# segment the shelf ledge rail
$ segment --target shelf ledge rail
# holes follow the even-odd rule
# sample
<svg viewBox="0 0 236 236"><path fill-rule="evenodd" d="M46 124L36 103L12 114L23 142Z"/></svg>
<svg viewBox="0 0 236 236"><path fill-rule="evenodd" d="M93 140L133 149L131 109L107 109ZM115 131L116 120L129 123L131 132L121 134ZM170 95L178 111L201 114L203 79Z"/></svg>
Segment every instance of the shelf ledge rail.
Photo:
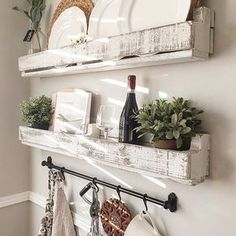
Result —
<svg viewBox="0 0 236 236"><path fill-rule="evenodd" d="M140 199L145 200L145 202L150 202L158 205L164 207L164 209L169 209L170 212L175 212L177 209L177 197L175 193L170 193L168 196L168 200L164 201L151 197L146 194L142 194L138 192L130 190L121 186L119 186L97 179L99 178L93 177L79 173L53 164L52 160L53 159L49 156L46 161L42 161L42 166L46 166L50 169L54 169L60 171L61 171L62 174L66 173L86 180L94 183L114 190L117 191L118 187L120 193L124 193L129 195Z"/></svg>

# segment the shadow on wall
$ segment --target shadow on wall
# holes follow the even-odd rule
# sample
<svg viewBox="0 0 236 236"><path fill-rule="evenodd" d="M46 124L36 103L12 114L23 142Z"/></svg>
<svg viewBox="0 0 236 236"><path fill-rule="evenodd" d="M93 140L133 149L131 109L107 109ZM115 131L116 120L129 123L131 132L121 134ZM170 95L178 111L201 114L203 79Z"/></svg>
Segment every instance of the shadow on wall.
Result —
<svg viewBox="0 0 236 236"><path fill-rule="evenodd" d="M208 7L212 9L211 10L215 11L215 38L214 55L216 56L227 53L229 51L233 48L236 43L235 39L236 37L236 25L234 24L235 25L230 24L228 20L230 16L229 11L231 11L233 15L234 14L233 9L230 9L230 4L226 3L229 1L225 0L226 1L218 0L209 0L204 4ZM224 37L224 41L223 41L219 39L223 39Z"/></svg>
<svg viewBox="0 0 236 236"><path fill-rule="evenodd" d="M206 112L204 116L208 118L205 120L203 116L204 123L203 121L204 126L208 127L207 131L211 134L210 155L210 180L219 180L222 182L228 181L233 175L234 171L234 166L231 160L230 161L230 156L232 156L232 153L230 153L231 147L233 147L233 141L231 137L232 132L232 128L226 117L224 117L220 114Z"/></svg>
<svg viewBox="0 0 236 236"><path fill-rule="evenodd" d="M101 104L101 95L92 93L91 113L90 118L90 123L96 123L96 119L99 107L99 104Z"/></svg>

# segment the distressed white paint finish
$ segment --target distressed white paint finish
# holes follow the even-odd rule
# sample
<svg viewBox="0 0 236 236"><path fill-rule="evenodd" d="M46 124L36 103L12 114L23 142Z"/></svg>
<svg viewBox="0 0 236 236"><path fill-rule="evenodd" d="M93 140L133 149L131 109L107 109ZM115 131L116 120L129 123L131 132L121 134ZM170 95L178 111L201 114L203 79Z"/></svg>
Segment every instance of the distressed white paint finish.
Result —
<svg viewBox="0 0 236 236"><path fill-rule="evenodd" d="M210 9L204 7L199 9L195 13L195 19L192 21L134 32L127 34L91 41L81 45L73 45L58 49L45 51L37 54L29 55L19 58L19 69L24 77L31 76L48 76L53 74L74 73L98 71L113 69L119 69L152 65L164 64L206 59L212 50L211 28L212 26L212 13ZM135 57L127 59L123 59L132 56L138 56L138 58ZM182 53L172 53L174 52L180 52ZM187 54L182 52L187 51Z"/></svg>
<svg viewBox="0 0 236 236"><path fill-rule="evenodd" d="M146 174L151 176L155 176L172 179L182 183L194 185L204 181L208 174L209 152L209 135L203 135L198 137L199 141L193 144L190 150L181 152L177 151L156 149L156 148L124 144L113 141L109 141L78 135L79 136L62 133L56 133L48 131L34 129L26 127L20 127L19 133L19 137L22 143L37 148L85 160L89 162L94 162L138 173Z"/></svg>
<svg viewBox="0 0 236 236"><path fill-rule="evenodd" d="M208 53L201 52L190 49L192 50L187 50L175 52L170 52L166 54L161 54L137 57L119 60L117 61L107 61L91 64L83 65L79 65L67 67L53 68L45 70L36 71L28 72L22 72L22 77L52 77L60 75L80 74L85 73L104 71L108 71L124 69L131 68L137 68L143 66L148 66L169 64L196 61L203 60L208 58Z"/></svg>

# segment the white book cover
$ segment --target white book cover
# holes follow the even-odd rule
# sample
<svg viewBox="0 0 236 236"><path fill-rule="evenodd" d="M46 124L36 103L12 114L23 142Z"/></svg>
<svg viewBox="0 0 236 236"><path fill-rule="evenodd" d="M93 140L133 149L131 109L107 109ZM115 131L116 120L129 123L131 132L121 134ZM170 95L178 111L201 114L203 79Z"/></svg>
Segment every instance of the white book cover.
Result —
<svg viewBox="0 0 236 236"><path fill-rule="evenodd" d="M70 90L65 90L57 92L56 97L55 109L54 118L54 123L53 127L55 132L62 132L74 134L84 134L87 132L87 128L90 121L91 102L92 98L92 93L79 89L68 89Z"/></svg>

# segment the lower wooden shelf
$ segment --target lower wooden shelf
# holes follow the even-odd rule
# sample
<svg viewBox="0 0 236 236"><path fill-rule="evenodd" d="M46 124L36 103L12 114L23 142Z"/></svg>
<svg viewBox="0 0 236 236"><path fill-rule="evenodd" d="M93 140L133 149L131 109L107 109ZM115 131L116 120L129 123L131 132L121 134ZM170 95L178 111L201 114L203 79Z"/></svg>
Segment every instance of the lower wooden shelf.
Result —
<svg viewBox="0 0 236 236"><path fill-rule="evenodd" d="M93 162L129 171L156 177L167 178L184 184L195 185L204 181L208 175L209 165L209 135L205 134L197 137L193 140L191 149L188 151L181 151L163 150L150 147L132 145L128 144L123 144L113 141L93 138L88 136L78 135L74 135L63 133L56 133L49 131L34 129L26 127L19 127L19 138L23 144L43 150L61 154L76 158L83 159L88 162Z"/></svg>

